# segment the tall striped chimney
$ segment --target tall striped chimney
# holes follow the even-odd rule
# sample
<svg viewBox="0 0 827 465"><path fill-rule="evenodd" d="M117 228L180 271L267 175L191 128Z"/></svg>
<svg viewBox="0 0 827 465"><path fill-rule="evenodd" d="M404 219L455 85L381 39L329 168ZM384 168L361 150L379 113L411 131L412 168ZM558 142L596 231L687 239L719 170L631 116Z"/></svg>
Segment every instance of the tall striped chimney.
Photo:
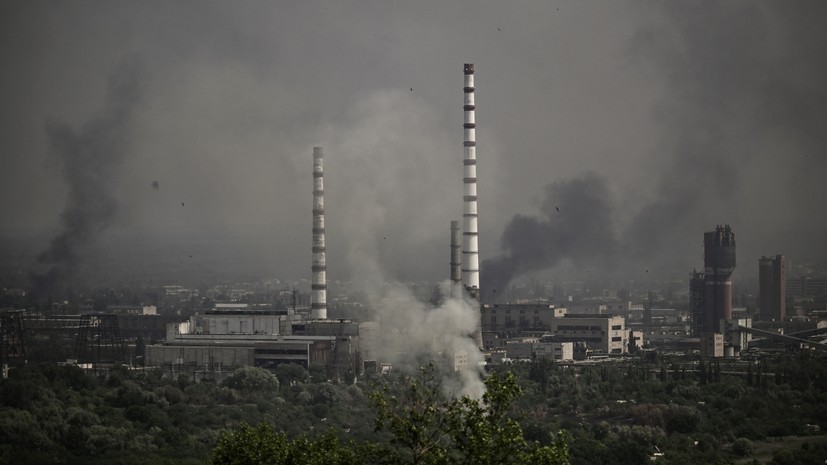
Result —
<svg viewBox="0 0 827 465"><path fill-rule="evenodd" d="M480 295L479 284L478 220L477 209L476 145L475 134L474 64L465 63L464 68L465 79L464 92L464 190L462 262L462 280L466 290L474 299L479 300Z"/></svg>
<svg viewBox="0 0 827 465"><path fill-rule="evenodd" d="M313 147L313 217L312 240L312 272L311 295L311 319L327 319L326 292L325 232L324 213L323 153L323 147Z"/></svg>
<svg viewBox="0 0 827 465"><path fill-rule="evenodd" d="M464 88L464 177L464 206L463 211L462 280L466 291L479 307L480 297L478 233L476 157L474 79L474 64L465 63L464 68L465 81ZM481 316L477 316L476 328L472 336L478 347L482 348L483 344L481 324Z"/></svg>

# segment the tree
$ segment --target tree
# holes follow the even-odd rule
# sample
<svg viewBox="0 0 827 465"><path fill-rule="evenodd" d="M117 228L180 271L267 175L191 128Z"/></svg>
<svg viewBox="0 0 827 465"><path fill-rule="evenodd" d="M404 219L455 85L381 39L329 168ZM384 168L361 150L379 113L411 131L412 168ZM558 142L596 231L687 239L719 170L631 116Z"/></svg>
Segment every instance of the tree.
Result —
<svg viewBox="0 0 827 465"><path fill-rule="evenodd" d="M288 440L284 432L276 432L268 422L253 426L243 423L235 431L224 431L213 452L212 465L335 465L390 464L395 463L395 456L377 446L369 444L343 443L332 432L313 438L302 436L292 441Z"/></svg>
<svg viewBox="0 0 827 465"><path fill-rule="evenodd" d="M212 463L216 465L248 464L253 465L274 464L308 465L323 464L391 464L406 463L428 465L435 464L519 464L523 463L561 465L569 463L566 438L561 434L547 446L526 441L519 423L511 417L511 405L521 391L513 374L492 374L485 382L487 391L480 400L467 396L456 398L445 395L437 370L430 364L416 376L403 378L406 388L396 391L387 383L370 396L378 412L375 423L375 430L390 432L390 443L342 442L332 431L314 438L303 436L291 441L284 432L276 432L270 424L262 423L255 427L243 424L236 430L223 433L213 453Z"/></svg>
<svg viewBox="0 0 827 465"><path fill-rule="evenodd" d="M444 395L438 374L432 364L422 369L419 377L410 379L409 388L399 396L387 396L388 389L371 395L378 412L376 430L387 429L393 436L393 442L402 446L406 452L402 457L412 464L439 464L448 463L481 464L532 463L539 464L568 464L568 450L565 437L561 435L550 445L544 446L534 443L528 444L519 423L508 416L512 403L522 393L513 374L500 375L496 371L485 380L486 392L480 400L465 395L459 398L448 398Z"/></svg>
<svg viewBox="0 0 827 465"><path fill-rule="evenodd" d="M754 447L753 443L749 439L741 437L735 440L732 445L732 449L733 453L740 457L748 457L752 455L754 451Z"/></svg>
<svg viewBox="0 0 827 465"><path fill-rule="evenodd" d="M309 376L307 371L300 365L289 363L284 363L276 366L276 375L283 386L291 386L298 382L306 382Z"/></svg>
<svg viewBox="0 0 827 465"><path fill-rule="evenodd" d="M279 387L279 380L271 373L265 369L261 368L248 366L240 368L234 371L232 375L225 379L223 383L226 387L239 390L277 391Z"/></svg>

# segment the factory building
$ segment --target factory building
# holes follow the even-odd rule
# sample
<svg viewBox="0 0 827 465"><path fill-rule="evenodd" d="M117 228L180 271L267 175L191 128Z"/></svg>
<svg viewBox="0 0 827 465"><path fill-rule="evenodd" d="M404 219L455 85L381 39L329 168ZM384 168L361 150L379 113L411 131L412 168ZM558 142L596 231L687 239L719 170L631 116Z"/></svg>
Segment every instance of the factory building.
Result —
<svg viewBox="0 0 827 465"><path fill-rule="evenodd" d="M783 255L777 255L773 257L762 256L759 260L759 301L760 317L762 321L784 321L786 314L786 283L784 261Z"/></svg>
<svg viewBox="0 0 827 465"><path fill-rule="evenodd" d="M705 358L720 358L724 356L724 336L720 333L704 333L701 339L701 356Z"/></svg>
<svg viewBox="0 0 827 465"><path fill-rule="evenodd" d="M827 301L827 279L818 279L808 276L797 278L791 278L786 281L786 296L794 302L814 301L819 302L823 302Z"/></svg>
<svg viewBox="0 0 827 465"><path fill-rule="evenodd" d="M544 333L551 329L552 320L563 317L567 312L566 308L557 308L552 304L487 304L482 306L481 311L482 328L483 334L489 333L512 332L535 332Z"/></svg>
<svg viewBox="0 0 827 465"><path fill-rule="evenodd" d="M600 354L621 354L627 352L629 334L625 327L625 319L619 316L591 315L566 315L562 318L556 318L552 320L550 332L558 342L584 342L593 353Z"/></svg>
<svg viewBox="0 0 827 465"><path fill-rule="evenodd" d="M284 363L292 363L306 367L319 366L324 368L328 376L340 379L354 376L362 371L362 359L359 353L359 325L349 320L327 320L323 164L323 152L321 147L313 147L313 181L312 274L310 320L305 320L293 310L272 310L268 305L252 305L245 303L218 303L202 315L196 314L186 321L168 324L166 337L163 343L147 346L145 364L179 370L196 370L201 368L205 371L226 370L242 366L255 366L271 368Z"/></svg>
<svg viewBox="0 0 827 465"><path fill-rule="evenodd" d="M570 361L574 360L574 342L560 342L555 340L553 336L547 335L539 338L533 337L519 338L507 341L505 348L505 355L508 359L515 360L546 359L556 361Z"/></svg>
<svg viewBox="0 0 827 465"><path fill-rule="evenodd" d="M194 316L191 320L168 325L167 337L164 343L146 346L145 365L166 368L170 370L187 370L224 371L243 366L256 366L266 368L274 368L281 363L293 363L308 368L312 366L324 367L328 376L340 378L361 373L361 359L358 352L358 325L348 321L336 321L320 320L301 322L289 322L284 315L275 320L272 315L258 314L254 315L211 315L202 317ZM287 325L300 334L285 335L278 332L278 327ZM246 333L234 330L240 330L245 322L249 322ZM274 332L264 332L263 328L271 328ZM204 327L211 328L211 332L204 331Z"/></svg>
<svg viewBox="0 0 827 465"><path fill-rule="evenodd" d="M559 342L545 341L543 337L536 345L534 350L536 358L543 359L543 358L556 361L570 361L574 360L574 343L570 342Z"/></svg>

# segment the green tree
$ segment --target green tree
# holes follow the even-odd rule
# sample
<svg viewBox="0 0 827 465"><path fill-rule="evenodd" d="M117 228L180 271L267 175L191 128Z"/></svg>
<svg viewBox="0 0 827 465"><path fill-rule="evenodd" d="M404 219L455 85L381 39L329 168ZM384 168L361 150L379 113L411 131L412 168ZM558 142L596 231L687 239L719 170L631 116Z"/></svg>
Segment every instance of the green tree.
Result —
<svg viewBox="0 0 827 465"><path fill-rule="evenodd" d="M277 377L263 368L247 366L235 370L231 376L224 380L224 386L234 389L245 391L277 391L279 387L279 381Z"/></svg>
<svg viewBox="0 0 827 465"><path fill-rule="evenodd" d="M394 443L402 446L406 452L403 456L411 464L440 464L447 463L480 464L532 463L539 464L568 464L568 450L565 437L561 435L547 447L527 442L519 423L508 416L513 402L522 392L513 374L499 375L496 371L485 380L486 392L480 400L465 395L459 398L448 398L444 395L438 374L433 366L429 365L421 370L420 376L410 380L409 388L400 396L387 396L387 389L372 395L378 414L376 422L377 430L387 429L392 435Z"/></svg>
<svg viewBox="0 0 827 465"><path fill-rule="evenodd" d="M243 422L236 430L223 433L213 453L212 463L216 465L259 464L287 464L296 465L339 464L343 465L408 463L415 464L519 464L523 463L561 465L568 463L567 439L561 434L547 445L527 442L519 423L510 417L512 401L521 393L515 377L510 373L505 375L493 374L485 381L487 390L481 400L466 396L456 398L445 395L439 374L431 364L417 376L401 379L408 387L394 392L388 383L370 395L378 413L375 422L376 431L390 433L390 443L342 442L332 431L314 438L305 435L290 441L284 432L276 432L268 422L254 427Z"/></svg>
<svg viewBox="0 0 827 465"><path fill-rule="evenodd" d="M212 465L334 465L389 464L396 463L394 454L370 444L343 443L336 435L330 432L315 438L302 436L292 441L288 440L284 432L276 432L269 423L262 423L257 426L251 426L243 422L236 430L223 433L213 452Z"/></svg>

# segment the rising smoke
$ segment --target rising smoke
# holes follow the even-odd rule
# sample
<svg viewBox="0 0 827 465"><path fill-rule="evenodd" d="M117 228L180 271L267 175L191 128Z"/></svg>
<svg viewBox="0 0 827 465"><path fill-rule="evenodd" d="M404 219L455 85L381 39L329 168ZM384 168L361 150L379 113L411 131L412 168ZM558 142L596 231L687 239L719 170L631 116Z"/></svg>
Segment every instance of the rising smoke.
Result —
<svg viewBox="0 0 827 465"><path fill-rule="evenodd" d="M546 196L542 203L540 216L516 215L506 227L501 239L501 246L505 253L498 257L484 261L482 265L482 289L488 299L496 300L496 293L502 294L505 288L513 278L529 272L542 270L553 266L563 259L569 259L587 263L612 264L617 253L617 245L611 216L612 212L611 197L605 180L596 174L590 173L574 179L550 184L546 189Z"/></svg>
<svg viewBox="0 0 827 465"><path fill-rule="evenodd" d="M656 151L641 169L649 182L636 188L635 197L647 199L631 206L600 201L608 179L593 175L549 185L541 211L535 216L515 215L506 227L500 244L505 254L483 262L481 275L486 285L501 289L523 273L551 268L566 258L578 263L597 262L601 270L650 266L662 270L687 272L698 263L700 233L718 223L730 223L739 233L739 252L748 264L762 254L783 253L807 260L826 256L824 241L812 240L827 233L827 218L822 212L825 196L820 178L827 169L827 92L822 84L827 80L827 56L816 50L826 37L821 19L827 12L825 3L807 2L807 9L785 3L728 2L668 2L659 4L655 19L638 33L628 48L634 65L650 67L667 83L654 115L659 133ZM566 217L573 205L578 214L595 218Z"/></svg>
<svg viewBox="0 0 827 465"><path fill-rule="evenodd" d="M46 131L54 157L60 163L62 175L68 187L65 207L61 215L61 230L51 241L49 247L37 258L39 272L33 275L34 293L40 298L61 292L77 278L77 273L84 261L84 252L112 222L117 213L118 203L113 192L120 164L126 152L126 139L134 108L139 101L143 67L137 59L126 60L109 78L105 104L100 114L76 130L58 122L47 122Z"/></svg>
<svg viewBox="0 0 827 465"><path fill-rule="evenodd" d="M454 172L445 169L446 161L451 159L451 133L439 124L432 108L406 91L382 90L374 92L355 105L343 123L327 128L324 133L325 147L326 231L328 242L328 279L340 279L342 270L348 269L350 278L367 296L368 304L375 312L374 318L381 326L381 361L390 361L395 367L414 366L424 357L441 361L463 353L468 356L468 368L443 379L449 394L481 395L484 390L479 370L480 353L471 336L480 317L478 308L462 299L450 299L435 307L419 301L406 284L394 284L404 267L417 267L430 253L427 240L441 224L443 230L461 206L461 166L458 162ZM458 200L454 205L449 202L419 202L423 188L438 194L439 198ZM448 247L437 248L437 256L448 262ZM344 184L347 179L359 179L358 183ZM451 295L446 288L441 295ZM422 179L431 180L426 187Z"/></svg>
<svg viewBox="0 0 827 465"><path fill-rule="evenodd" d="M446 375L443 379L443 388L448 396L468 395L478 399L485 391L481 371L482 354L471 336L476 329L480 316L476 303L470 299L448 297L442 304L435 307L417 300L408 287L402 284L387 284L381 289L373 289L368 293L370 306L376 310L376 318L381 326L382 335L380 339L382 360L402 369L419 366L423 359L434 361ZM455 356L467 357L467 366L453 373L451 366ZM450 297L450 282L446 281L440 284L442 295Z"/></svg>

